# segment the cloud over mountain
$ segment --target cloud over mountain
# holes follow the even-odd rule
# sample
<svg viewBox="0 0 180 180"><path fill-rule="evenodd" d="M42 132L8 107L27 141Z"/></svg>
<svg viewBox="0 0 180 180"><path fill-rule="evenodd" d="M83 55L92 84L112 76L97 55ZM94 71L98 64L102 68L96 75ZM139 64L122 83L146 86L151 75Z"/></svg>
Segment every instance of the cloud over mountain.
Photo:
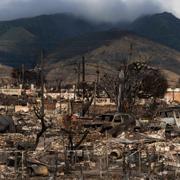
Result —
<svg viewBox="0 0 180 180"><path fill-rule="evenodd" d="M151 14L164 11L169 11L174 13L179 16L180 14L179 10L177 8L179 4L179 0L170 0L172 1L166 0L0 0L0 19L3 20L25 17L33 16L43 14L47 14L63 12L67 12L93 20L97 21L114 22L120 21L133 20L138 17L145 14Z"/></svg>

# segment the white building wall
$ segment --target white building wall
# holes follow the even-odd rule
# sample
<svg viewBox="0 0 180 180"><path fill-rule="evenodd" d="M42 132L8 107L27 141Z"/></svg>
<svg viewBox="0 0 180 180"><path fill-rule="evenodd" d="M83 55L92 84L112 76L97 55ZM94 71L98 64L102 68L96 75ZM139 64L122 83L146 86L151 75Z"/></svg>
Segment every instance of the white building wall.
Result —
<svg viewBox="0 0 180 180"><path fill-rule="evenodd" d="M11 88L13 89L9 88L1 88L0 91L1 94L10 95L15 95L20 96L22 92L22 89L15 89Z"/></svg>

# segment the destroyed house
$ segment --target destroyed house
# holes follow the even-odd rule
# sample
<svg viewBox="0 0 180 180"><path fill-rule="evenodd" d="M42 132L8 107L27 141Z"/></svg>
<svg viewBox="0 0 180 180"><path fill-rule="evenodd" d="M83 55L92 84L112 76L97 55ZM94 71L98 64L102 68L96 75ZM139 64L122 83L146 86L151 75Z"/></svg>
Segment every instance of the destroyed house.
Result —
<svg viewBox="0 0 180 180"><path fill-rule="evenodd" d="M46 111L54 111L56 108L56 101L54 100L45 100L44 105Z"/></svg>
<svg viewBox="0 0 180 180"><path fill-rule="evenodd" d="M0 88L0 93L2 94L16 96L20 96L22 93L22 89L8 88Z"/></svg>
<svg viewBox="0 0 180 180"><path fill-rule="evenodd" d="M180 88L173 88L175 89L171 88L168 88L164 98L168 104L169 103L170 103L175 101L179 103L180 103Z"/></svg>

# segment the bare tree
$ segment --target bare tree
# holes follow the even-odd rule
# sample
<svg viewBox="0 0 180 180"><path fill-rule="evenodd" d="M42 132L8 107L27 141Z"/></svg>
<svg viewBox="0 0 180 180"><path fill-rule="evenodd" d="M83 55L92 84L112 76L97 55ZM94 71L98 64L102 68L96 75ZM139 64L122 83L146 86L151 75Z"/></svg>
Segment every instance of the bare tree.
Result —
<svg viewBox="0 0 180 180"><path fill-rule="evenodd" d="M94 93L94 89L95 83L89 84L85 82L81 82L79 88L84 90L82 91L84 92L79 92L79 94L82 98L83 96L82 111L82 116L86 116L85 115L88 111L93 101L95 95Z"/></svg>
<svg viewBox="0 0 180 180"><path fill-rule="evenodd" d="M74 153L75 151L79 149L81 145L86 138L89 132L88 130L84 130L83 126L80 125L79 122L72 122L71 116L70 115L66 115L64 118L64 125L65 127L61 129L64 135L66 135L67 139L67 143L65 156L66 162L65 160L66 168L67 173L68 171L70 163L72 165L74 163L73 158L76 153Z"/></svg>
<svg viewBox="0 0 180 180"><path fill-rule="evenodd" d="M149 66L144 62L134 62L130 64L127 64L124 63L120 69L121 75L119 78L118 75L113 76L108 74L105 74L101 81L101 85L104 89L110 98L115 101L118 106L119 102L120 104L118 111L127 112L127 111L131 111L137 99L140 98L147 99L152 97L153 98L163 97L165 93L168 86L167 80L166 79L160 71L160 70ZM121 95L119 96L120 91Z"/></svg>
<svg viewBox="0 0 180 180"><path fill-rule="evenodd" d="M47 129L47 127L45 123L45 119L44 104L44 72L43 57L43 52L41 52L41 66L39 70L40 71L41 87L41 104L40 108L34 106L34 111L36 116L41 122L41 128L40 133L39 131L36 138L35 147L36 148L39 142L40 138Z"/></svg>

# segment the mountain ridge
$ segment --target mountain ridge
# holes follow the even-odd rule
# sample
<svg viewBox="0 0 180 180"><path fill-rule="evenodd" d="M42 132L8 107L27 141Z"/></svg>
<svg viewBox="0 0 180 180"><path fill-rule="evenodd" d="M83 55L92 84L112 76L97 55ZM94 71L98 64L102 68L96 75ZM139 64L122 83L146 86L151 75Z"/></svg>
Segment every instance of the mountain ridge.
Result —
<svg viewBox="0 0 180 180"><path fill-rule="evenodd" d="M26 18L10 21L6 21L0 22L0 44L0 48L2 52L0 52L0 61L6 64L6 65L15 66L21 65L21 63L26 64L31 64L31 68L37 61L38 55L43 48L48 53L54 49L60 42L66 39L78 36L82 34L90 32L94 32L102 29L106 29L106 25L102 24L97 24L88 22L81 18L75 17L71 15L67 14L56 14L54 15L43 15L35 17L30 18ZM14 28L20 28L26 30L20 35L27 36L27 42L25 41L20 43L18 42L11 43L10 41L9 48L12 51L5 55L4 56L3 48L8 50L8 44L4 45L4 41L1 39L7 32L11 32L12 40L17 37L17 32L13 31ZM27 32L35 36L36 40L31 43L32 44L27 43L29 39ZM13 51L11 46L16 47L13 49L18 49L22 50L23 56L18 56L16 52L17 51ZM23 55L23 49L27 47L25 52ZM30 46L34 47L32 52L31 50ZM29 58L30 55L35 59ZM14 55L14 60L12 59ZM3 62L1 59L4 59ZM30 49L30 51L27 50ZM18 65L13 65L16 64Z"/></svg>
<svg viewBox="0 0 180 180"><path fill-rule="evenodd" d="M165 13L160 13L152 15L141 17L137 19L130 25L129 30L131 30L135 32L140 35L168 46L177 50L180 50L180 36L178 32L180 31L180 19L176 17L171 13L163 12Z"/></svg>
<svg viewBox="0 0 180 180"><path fill-rule="evenodd" d="M81 53L77 50L78 52L72 56L68 53L69 57L64 58L64 56L60 53L61 49L57 50L57 54L51 54L48 59L56 59L58 60L54 60L54 63L47 63L46 69L47 71L47 79L54 79L61 76L66 77L66 81L73 81L75 76L73 69L77 67L77 63L81 63L82 59L82 56L84 56L87 64L92 64L95 68L93 71L87 69L87 73L92 74L86 79L95 79L96 74L96 67L101 65L106 68L111 68L112 71L119 67L124 59L129 59L131 53L131 61L144 61L151 65L159 68L165 73L169 80L169 82L174 81L178 81L178 77L180 76L180 52L177 51L168 47L152 41L139 36L133 33L132 35L130 32L123 33L119 30L119 37L117 38L118 31L115 31L115 36L116 38L109 39L108 42L100 44L93 49L93 48L88 51L87 49ZM113 37L112 35L114 31L105 32L107 37ZM79 46L79 40L74 41L74 46ZM86 41L88 47L88 43L92 43L93 42ZM96 38L94 38L94 42L96 42ZM70 50L71 53L71 48L67 48ZM73 42L70 43L73 44Z"/></svg>
<svg viewBox="0 0 180 180"><path fill-rule="evenodd" d="M11 21L0 21L0 63L18 68L22 63L28 68L33 68L38 62L41 48L45 50L45 55L46 63L50 66L59 62L64 61L64 62L87 53L94 51L103 46L108 46L111 42L123 38L121 37L131 35L138 36L137 43L141 42L142 45L141 50L143 52L147 48L145 44L143 46L143 40L145 43L147 38L152 41L150 49L154 49L153 46L157 46L158 43L168 46L167 48L164 47L159 58L164 58L165 55L170 59L164 62L164 68L168 71L177 74L179 74L177 67L179 67L179 61L176 61L177 57L172 59L163 51L175 51L176 54L180 49L180 36L178 33L180 30L180 19L177 18L172 14L166 12L157 14L140 17L130 24L124 22L120 22L116 24L94 23L78 17L74 17L73 15L65 14L43 15L29 18L25 18ZM159 61L155 59L151 62L159 67ZM176 50L169 49L168 47L175 49ZM112 55L108 54L107 58ZM167 69L168 65L170 69Z"/></svg>

